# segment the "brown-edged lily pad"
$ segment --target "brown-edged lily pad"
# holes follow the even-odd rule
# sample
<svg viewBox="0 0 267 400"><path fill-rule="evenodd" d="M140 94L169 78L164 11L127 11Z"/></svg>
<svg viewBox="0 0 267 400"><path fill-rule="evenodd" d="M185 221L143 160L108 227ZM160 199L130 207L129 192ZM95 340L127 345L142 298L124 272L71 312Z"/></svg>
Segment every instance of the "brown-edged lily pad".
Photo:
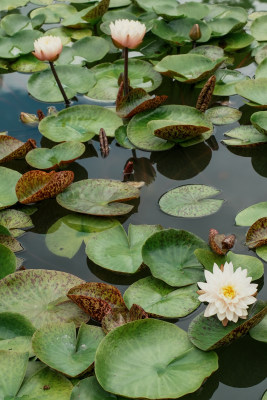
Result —
<svg viewBox="0 0 267 400"><path fill-rule="evenodd" d="M2 163L16 159L22 158L31 150L35 148L36 148L36 141L33 139L28 139L26 143L24 143L21 141L17 139L7 135L0 135L0 163Z"/></svg>
<svg viewBox="0 0 267 400"><path fill-rule="evenodd" d="M16 188L16 192L19 202L26 204L35 202L54 197L61 192L73 182L74 176L73 171L66 171L58 172L52 171L49 173L37 170L35 171L30 171L26 173L21 177L17 183Z"/></svg>
<svg viewBox="0 0 267 400"><path fill-rule="evenodd" d="M103 317L102 322L101 320L102 328L106 334L118 327L125 324L136 320L148 318L148 314L143 310L143 308L136 304L133 304L129 311L125 306L125 310L117 310L111 311Z"/></svg>
<svg viewBox="0 0 267 400"><path fill-rule="evenodd" d="M119 101L116 107L116 111L118 115L122 118L130 118L139 113L143 111L151 109L155 109L167 100L167 96L163 95L160 96L150 95L142 88L133 89L125 96Z"/></svg>
<svg viewBox="0 0 267 400"><path fill-rule="evenodd" d="M218 231L214 229L210 229L209 236L209 244L212 249L215 253L220 255L224 255L234 246L235 240L235 235L231 235L219 234L219 232Z"/></svg>
<svg viewBox="0 0 267 400"><path fill-rule="evenodd" d="M267 217L263 217L263 218L258 219L249 229L246 236L246 242L247 246L251 249L259 247L267 244Z"/></svg>
<svg viewBox="0 0 267 400"><path fill-rule="evenodd" d="M84 311L92 317L95 321L101 322L104 316L110 312L116 310L125 310L126 307L122 296L120 291L115 287L111 285L103 283L92 282L88 282L83 284L76 286L70 289L67 295L70 299L74 302Z"/></svg>

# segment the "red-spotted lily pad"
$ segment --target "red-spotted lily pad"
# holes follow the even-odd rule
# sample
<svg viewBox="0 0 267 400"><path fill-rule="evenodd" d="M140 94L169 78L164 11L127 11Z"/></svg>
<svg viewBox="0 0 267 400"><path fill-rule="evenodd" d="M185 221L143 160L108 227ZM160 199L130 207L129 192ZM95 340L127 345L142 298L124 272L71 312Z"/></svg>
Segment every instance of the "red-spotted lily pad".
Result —
<svg viewBox="0 0 267 400"><path fill-rule="evenodd" d="M33 139L28 139L26 143L24 143L17 139L7 135L0 135L0 163L2 163L13 160L13 159L24 158L27 153L31 150L35 148L36 148L36 141Z"/></svg>
<svg viewBox="0 0 267 400"><path fill-rule="evenodd" d="M30 228L34 225L33 224L30 215L22 211L17 210L13 209L8 209L10 210L4 210L0 212L0 225L5 227L8 231L13 237L17 237L24 233L23 229Z"/></svg>
<svg viewBox="0 0 267 400"><path fill-rule="evenodd" d="M17 183L16 188L16 194L20 203L27 204L39 201L57 196L60 193L71 184L74 178L74 175L72 171L66 171L58 172L52 171L48 173L42 171L34 170L26 173L21 177Z"/></svg>
<svg viewBox="0 0 267 400"><path fill-rule="evenodd" d="M39 169L43 169L47 170L60 168L74 161L78 158L84 153L85 149L85 145L82 143L73 141L61 143L55 146L51 149L45 148L35 149L31 151L27 154L26 159L27 163L33 167Z"/></svg>
<svg viewBox="0 0 267 400"><path fill-rule="evenodd" d="M131 90L128 95L124 96L116 107L116 111L118 115L122 118L130 118L139 113L143 111L156 108L160 105L167 100L167 96L163 95L161 96L149 95L144 89L140 88L136 88Z"/></svg>
<svg viewBox="0 0 267 400"><path fill-rule="evenodd" d="M98 346L105 335L101 328L99 327L82 324L76 338L76 328L74 323L54 323L45 326L36 331L33 337L32 343L35 354L39 359L50 367L70 377L76 377L82 375L92 369L95 357L95 353Z"/></svg>
<svg viewBox="0 0 267 400"><path fill-rule="evenodd" d="M219 232L218 231L214 229L210 229L209 236L209 244L212 249L215 253L220 255L224 255L234 246L235 240L235 235L231 235L219 234Z"/></svg>
<svg viewBox="0 0 267 400"><path fill-rule="evenodd" d="M216 125L221 125L230 124L236 122L241 118L242 114L242 112L237 109L230 107L218 106L220 107L215 107L211 108L206 111L206 116L209 121Z"/></svg>
<svg viewBox="0 0 267 400"><path fill-rule="evenodd" d="M104 316L113 310L121 309L125 310L125 304L122 296L119 290L115 287L104 283L89 282L87 283L81 284L70 289L67 295L70 299L74 302L84 311L88 314L95 320L101 322Z"/></svg>
<svg viewBox="0 0 267 400"><path fill-rule="evenodd" d="M84 283L84 281L73 275L63 272L51 270L45 270L39 269L33 270L18 271L0 280L0 312L15 312L23 315L29 319L36 328L52 322L74 322L76 326L80 326L82 322L87 322L89 318L84 312L71 301L66 296L69 289L76 285Z"/></svg>
<svg viewBox="0 0 267 400"><path fill-rule="evenodd" d="M191 341L194 345L202 350L207 351L215 349L232 342L245 334L263 319L267 312L267 303L262 301L258 301L249 309L247 320L239 319L237 323L229 322L225 328L216 316L204 317L204 313L199 314L191 323L189 326L188 335Z"/></svg>
<svg viewBox="0 0 267 400"><path fill-rule="evenodd" d="M18 200L15 189L17 183L21 176L22 175L18 172L8 168L2 167L0 167L0 209L9 207L16 203Z"/></svg>
<svg viewBox="0 0 267 400"><path fill-rule="evenodd" d="M267 217L265 217L257 220L249 229L246 236L246 245L251 249L259 247L267 244Z"/></svg>
<svg viewBox="0 0 267 400"><path fill-rule="evenodd" d="M128 201L139 197L139 190L120 181L104 179L89 179L87 180L82 180L74 183L62 193L57 196L57 201L61 206L70 210L91 215L106 216L111 216L122 215L128 213L132 210L133 206L121 202Z"/></svg>
<svg viewBox="0 0 267 400"><path fill-rule="evenodd" d="M127 323L141 319L145 319L148 318L148 314L145 312L143 308L136 304L133 304L129 309L129 311L125 306L125 309L111 311L104 316L101 322L102 328L106 334L118 327Z"/></svg>

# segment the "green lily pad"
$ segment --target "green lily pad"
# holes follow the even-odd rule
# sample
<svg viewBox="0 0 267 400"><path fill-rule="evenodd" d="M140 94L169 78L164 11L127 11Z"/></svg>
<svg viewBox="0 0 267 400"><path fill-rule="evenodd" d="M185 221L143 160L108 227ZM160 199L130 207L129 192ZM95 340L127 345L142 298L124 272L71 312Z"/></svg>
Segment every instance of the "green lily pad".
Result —
<svg viewBox="0 0 267 400"><path fill-rule="evenodd" d="M200 304L197 293L198 288L195 284L176 289L153 277L146 277L134 283L125 291L124 298L126 305L129 309L134 304L138 304L148 313L152 316L167 318L178 318L186 316L196 309Z"/></svg>
<svg viewBox="0 0 267 400"><path fill-rule="evenodd" d="M176 326L167 322L150 319L145 319L126 324L114 330L107 335L100 344L96 352L95 371L97 379L104 390L127 397L154 399L169 398L176 398L195 391L210 374L218 368L217 354L213 352L204 353L193 347L184 331Z"/></svg>
<svg viewBox="0 0 267 400"><path fill-rule="evenodd" d="M162 74L167 75L181 82L188 83L194 83L210 76L215 72L218 67L222 64L225 59L225 57L218 59L214 61L206 57L199 54L184 54L180 55L174 55L168 56L162 59L159 63L155 65L154 69Z"/></svg>
<svg viewBox="0 0 267 400"><path fill-rule="evenodd" d="M210 215L218 211L222 205L224 200L210 199L212 197L220 193L220 191L211 186L203 185L184 185L171 190L166 193L160 198L159 203L161 210L167 214L179 217L189 218L193 218L205 216Z"/></svg>
<svg viewBox="0 0 267 400"><path fill-rule="evenodd" d="M250 330L249 331L250 336L254 339L259 341L267 343L267 315L265 315L265 316L255 327Z"/></svg>
<svg viewBox="0 0 267 400"><path fill-rule="evenodd" d="M257 41L267 41L266 25L267 21L267 15L263 15L253 21L250 28L251 29L251 33Z"/></svg>
<svg viewBox="0 0 267 400"><path fill-rule="evenodd" d="M206 111L206 116L209 121L216 125L223 125L230 124L236 122L241 118L242 114L242 112L237 109L231 107L219 106L220 107L215 107L211 108Z"/></svg>
<svg viewBox="0 0 267 400"><path fill-rule="evenodd" d="M48 64L39 60L32 54L26 54L28 55L21 56L14 62L10 65L10 68L14 71L25 73L30 73L37 72L45 70L49 68Z"/></svg>
<svg viewBox="0 0 267 400"><path fill-rule="evenodd" d="M57 202L63 207L73 211L91 215L106 216L114 216L127 214L132 210L133 206L120 202L131 200L139 197L139 190L124 183L116 180L100 179L90 179L86 180L82 180L73 184L57 197Z"/></svg>
<svg viewBox="0 0 267 400"><path fill-rule="evenodd" d="M154 7L156 7L161 4L161 0L134 0L135 5L136 4L142 9L146 11L153 11L154 9ZM173 6L175 7L177 5L177 1L175 0L165 0L165 4L166 8Z"/></svg>
<svg viewBox="0 0 267 400"><path fill-rule="evenodd" d="M215 72L216 82L215 87L213 93L213 95L222 96L227 96L234 95L236 94L236 90L235 86L238 82L247 80L248 82L249 78L241 73L241 72L234 70L223 69L219 69ZM203 87L207 81L203 81L203 82L198 83L196 87Z"/></svg>
<svg viewBox="0 0 267 400"><path fill-rule="evenodd" d="M267 111L260 111L253 114L252 115L250 119L254 127L261 133L267 135Z"/></svg>
<svg viewBox="0 0 267 400"><path fill-rule="evenodd" d="M267 59L264 59L258 66L255 73L255 79L266 78L267 78Z"/></svg>
<svg viewBox="0 0 267 400"><path fill-rule="evenodd" d="M103 268L122 273L131 274L136 273L139 269L143 261L142 258L142 247L146 240L153 234L161 229L161 226L157 225L134 225L130 224L128 230L128 237L122 225L116 226L108 230L92 234L88 237L86 249L86 254L95 264L99 265Z"/></svg>
<svg viewBox="0 0 267 400"><path fill-rule="evenodd" d="M267 108L267 78L261 78L259 79L252 80L247 80L237 83L235 87L236 89L236 93L245 98L251 101L247 104L254 107L260 107Z"/></svg>
<svg viewBox="0 0 267 400"><path fill-rule="evenodd" d="M95 357L95 353L98 346L105 335L101 328L84 324L81 325L77 338L76 337L76 329L74 323L54 323L43 327L35 332L32 343L34 351L38 358L50 367L70 377L74 377L79 376L92 369Z"/></svg>
<svg viewBox="0 0 267 400"><path fill-rule="evenodd" d="M74 14L67 17L62 21L62 25L64 26L68 26L74 28L79 28L83 27L86 22L95 25L107 11L109 7L110 0L102 0L97 3L94 3L90 6L81 10L81 11L77 12Z"/></svg>
<svg viewBox="0 0 267 400"><path fill-rule="evenodd" d="M2 18L0 26L5 32L8 36L11 36L18 32L22 30L29 30L34 29L39 27L43 24L44 20L44 16L39 16L38 18L32 19L31 19L26 16L19 14L9 14Z"/></svg>
<svg viewBox="0 0 267 400"><path fill-rule="evenodd" d="M207 351L218 348L235 340L247 333L252 328L260 322L267 313L267 303L262 301L257 301L249 310L247 320L239 319L237 323L229 322L225 328L216 316L204 317L204 313L199 314L191 323L188 330L188 335L191 341L194 345L202 350Z"/></svg>
<svg viewBox="0 0 267 400"><path fill-rule="evenodd" d="M0 11L8 11L14 9L18 7L21 7L25 5L30 1L28 0L2 0L1 3L0 7Z"/></svg>
<svg viewBox="0 0 267 400"><path fill-rule="evenodd" d="M27 155L26 160L28 164L35 168L48 170L49 169L55 169L63 167L68 164L74 161L78 158L84 153L85 149L85 145L81 143L73 141L74 142L64 142L55 146L51 149L43 148L30 151Z"/></svg>
<svg viewBox="0 0 267 400"><path fill-rule="evenodd" d="M247 22L247 12L244 8L238 7L231 7L223 5L219 7L219 13L212 18L208 23L208 24L212 30L212 37L221 37L233 32L239 31Z"/></svg>
<svg viewBox="0 0 267 400"><path fill-rule="evenodd" d="M0 37L0 50L1 58L13 59L19 57L20 55L29 53L34 50L34 41L42 35L41 32L34 30L23 30L25 31L20 31L16 33L11 37Z"/></svg>
<svg viewBox="0 0 267 400"><path fill-rule="evenodd" d="M127 126L125 125L121 125L115 132L115 138L117 141L119 145L127 149L134 149L136 148L129 140L127 136Z"/></svg>
<svg viewBox="0 0 267 400"><path fill-rule="evenodd" d="M252 126L244 125L246 126L241 126L225 133L224 135L230 138L231 139L226 139L222 140L222 143L226 144L227 146L246 147L254 147L262 144L267 142L267 135L260 132Z"/></svg>
<svg viewBox="0 0 267 400"><path fill-rule="evenodd" d="M18 271L6 277L0 281L0 312L15 312L23 315L30 320L35 327L38 328L50 322L74 322L78 327L83 322L87 322L90 317L83 312L71 301L65 296L71 287L83 283L84 281L70 274L62 272L50 270L30 270Z"/></svg>
<svg viewBox="0 0 267 400"><path fill-rule="evenodd" d="M212 45L202 45L194 48L189 51L190 54L197 54L202 55L209 58L213 61L217 61L216 60L221 58L224 57L224 51L221 47ZM216 71L217 72L220 70Z"/></svg>
<svg viewBox="0 0 267 400"><path fill-rule="evenodd" d="M234 272L238 268L247 269L247 276L252 278L253 281L261 278L264 273L264 267L262 262L258 259L256 257L239 254L236 254L230 251L226 255L222 256L214 253L214 252L204 249L197 249L194 253L198 260L205 268L211 272L213 271L213 266L215 262L219 266L223 264L232 262L234 267Z"/></svg>
<svg viewBox="0 0 267 400"><path fill-rule="evenodd" d="M103 230L109 229L119 224L118 220L82 215L76 215L70 214L61 218L48 229L45 241L48 248L52 253L58 256L65 257L70 259L73 258L80 248L83 242L86 244L90 235L95 232L100 232Z"/></svg>
<svg viewBox="0 0 267 400"><path fill-rule="evenodd" d="M103 107L92 105L77 105L61 111L56 115L52 115L43 119L39 125L39 129L42 135L55 142L60 142L68 140L72 141L85 142L89 140L99 133L100 128L104 128L107 136L114 137L115 131L122 124L122 120L113 112Z"/></svg>
<svg viewBox="0 0 267 400"><path fill-rule="evenodd" d="M229 34L224 38L225 48L224 46L224 51L229 52L234 52L238 50L242 49L250 45L254 40L253 36L252 36L247 33L243 31L239 31L241 32L237 32Z"/></svg>
<svg viewBox="0 0 267 400"><path fill-rule="evenodd" d="M23 229L29 228L33 226L33 224L29 214L25 213L25 212L13 209L8 209L10 210L4 210L0 212L0 226L2 226L6 228L8 232L9 233L0 232L3 234L7 235L8 233L13 236L13 237L17 237L24 233Z"/></svg>
<svg viewBox="0 0 267 400"><path fill-rule="evenodd" d="M113 394L106 392L100 385L97 380L95 376L90 376L90 377L80 380L79 382L73 389L70 400L124 400L120 397L118 397Z"/></svg>
<svg viewBox="0 0 267 400"><path fill-rule="evenodd" d="M252 205L238 213L235 220L236 225L243 226L250 226L254 223L259 219L265 217L267 217L267 202L262 202Z"/></svg>
<svg viewBox="0 0 267 400"><path fill-rule="evenodd" d="M256 248L256 254L266 262L267 262L267 245L263 245L265 246L262 246L258 248Z"/></svg>
<svg viewBox="0 0 267 400"><path fill-rule="evenodd" d="M94 75L90 70L74 65L60 65L56 66L56 70L68 98L72 98L78 93L86 93L95 83ZM34 73L30 78L28 82L28 90L31 95L38 100L48 102L62 102L63 98L51 70L48 69L44 71Z"/></svg>
<svg viewBox="0 0 267 400"><path fill-rule="evenodd" d="M29 353L21 353L13 352L6 350L0 350L0 398L5 399L13 398L17 393L22 383L26 370L28 362Z"/></svg>
<svg viewBox="0 0 267 400"><path fill-rule="evenodd" d="M251 53L255 56L255 60L257 64L260 64L267 56L267 46L266 44L262 44L264 45L261 45L254 50L254 53Z"/></svg>
<svg viewBox="0 0 267 400"><path fill-rule="evenodd" d="M208 248L207 244L197 236L189 232L183 230L169 229L154 234L146 241L143 247L142 252L143 261L150 269L153 276L165 282L169 285L179 287L188 285L195 283L203 278L203 267L194 255L194 251L199 248L209 249Z"/></svg>
<svg viewBox="0 0 267 400"><path fill-rule="evenodd" d="M25 156L28 152L36 147L36 141L33 139L28 139L26 143L23 142L13 137L6 135L0 135L0 163L2 163L10 161L14 159L20 158L24 158Z"/></svg>
<svg viewBox="0 0 267 400"><path fill-rule="evenodd" d="M16 203L18 201L15 189L16 185L18 181L22 175L18 172L8 168L2 167L0 167L0 209L9 207Z"/></svg>
<svg viewBox="0 0 267 400"><path fill-rule="evenodd" d="M109 8L115 8L127 6L131 4L131 0L110 0Z"/></svg>
<svg viewBox="0 0 267 400"><path fill-rule="evenodd" d="M1 279L8 275L13 273L16 269L16 257L12 251L7 247L0 243L0 279Z"/></svg>
<svg viewBox="0 0 267 400"><path fill-rule="evenodd" d="M249 229L246 236L246 245L251 249L262 246L267 244L267 217L264 217L259 219L255 222L253 224Z"/></svg>
<svg viewBox="0 0 267 400"><path fill-rule="evenodd" d="M53 24L58 23L60 22L62 18L67 18L77 12L76 8L74 6L66 4L52 4L45 7L43 7L37 8L31 11L30 16L32 18L37 17L35 16L41 15L45 16L45 23L48 24Z"/></svg>
<svg viewBox="0 0 267 400"><path fill-rule="evenodd" d="M121 73L123 73L124 67L124 60L118 60L113 63L108 63L100 64L90 69L92 71L96 80L96 84L88 91L87 96L91 98L100 100L113 101L116 99L118 90L119 90L118 79ZM144 89L148 92L154 91L158 87L159 87L162 81L161 75L157 72L153 70L153 66L149 63L145 61L133 59L129 59L129 77L132 88L140 88Z"/></svg>

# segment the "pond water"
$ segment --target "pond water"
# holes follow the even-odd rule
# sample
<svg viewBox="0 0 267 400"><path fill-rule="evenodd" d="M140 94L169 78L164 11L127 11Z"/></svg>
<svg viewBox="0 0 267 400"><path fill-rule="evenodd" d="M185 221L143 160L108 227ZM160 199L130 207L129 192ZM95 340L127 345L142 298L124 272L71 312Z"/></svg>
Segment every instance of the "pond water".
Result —
<svg viewBox="0 0 267 400"><path fill-rule="evenodd" d="M139 150L133 151L122 148L114 140L110 142L110 155L106 158L101 157L99 141L93 140L86 144L86 153L82 158L69 165L68 169L74 172L76 181L89 178L106 178L123 180L123 169L128 160L134 161L134 180L147 183L141 190L140 199L133 201L134 207L133 212L120 219L126 229L129 224L160 224L165 228L171 227L190 231L207 241L210 227L222 232L235 234L237 238L234 251L238 253L251 255L244 243L247 228L235 226L235 216L241 210L253 204L266 200L266 189L267 167L266 157L267 145L254 149L232 151L221 143L224 133L242 124L247 125L253 110L245 104L239 96L221 97L215 96L212 103L229 100L230 105L240 109L243 118L237 123L215 127L214 133L218 147L209 142L186 148L177 147L164 152L147 152ZM180 398L184 400L223 400L227 399L259 400L266 389L266 348L264 344L253 340L248 335L233 344L218 351L220 368L196 393ZM34 226L19 239L25 250L18 255L25 260L23 264L26 268L36 268L53 269L72 273L87 281L105 282L116 285L123 293L128 286L142 277L149 275L149 271L145 269L132 276L123 276L106 270L94 264L86 257L84 244L72 259L56 256L49 251L45 243L45 236L48 230L57 220L71 212L61 208L54 199L44 201L38 204L38 210L32 217ZM37 128L24 125L19 120L20 112L36 113L37 109L42 109L45 114L50 104L38 102L29 96L26 89L29 75L16 73L1 75L0 86L1 131L7 130L9 134L23 141L33 137L41 147L53 147L54 143L42 137ZM217 213L203 218L177 218L165 214L159 209L158 200L163 194L173 188L185 184L203 184L213 186L221 190L219 198L224 199L223 205ZM169 95L167 104L178 104L195 105L199 90L164 77L162 84L155 93ZM253 76L256 65L244 52L238 52L235 61L235 66L246 75ZM267 10L266 1L227 1L231 5L239 5L248 9ZM16 160L3 165L23 173L31 169L24 160ZM189 316L173 322L186 330L192 318L204 307L203 305ZM80 95L72 104L100 104ZM258 299L266 298L267 287L262 287ZM55 104L58 110L64 108L64 104ZM23 12L27 12L33 7L28 5Z"/></svg>

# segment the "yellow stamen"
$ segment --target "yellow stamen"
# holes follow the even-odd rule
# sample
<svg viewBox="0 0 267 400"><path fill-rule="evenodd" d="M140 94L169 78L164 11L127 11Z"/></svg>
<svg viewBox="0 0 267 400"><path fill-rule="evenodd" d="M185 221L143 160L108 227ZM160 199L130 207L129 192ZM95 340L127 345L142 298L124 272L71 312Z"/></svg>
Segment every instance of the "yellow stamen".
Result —
<svg viewBox="0 0 267 400"><path fill-rule="evenodd" d="M227 286L226 286L222 288L222 292L224 296L230 299L233 299L236 295L236 293L234 289L231 285Z"/></svg>

